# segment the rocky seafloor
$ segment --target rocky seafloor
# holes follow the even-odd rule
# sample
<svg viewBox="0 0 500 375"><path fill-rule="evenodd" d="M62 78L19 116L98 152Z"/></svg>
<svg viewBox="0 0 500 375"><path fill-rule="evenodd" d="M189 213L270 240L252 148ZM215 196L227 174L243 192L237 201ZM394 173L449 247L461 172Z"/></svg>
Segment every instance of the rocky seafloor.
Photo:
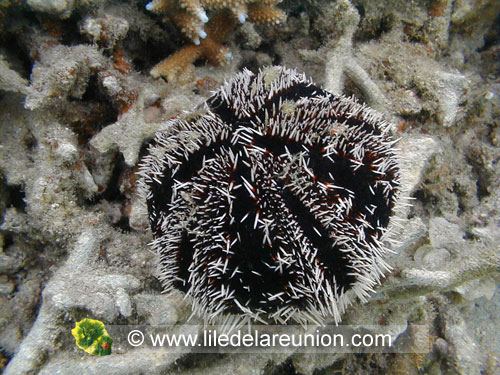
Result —
<svg viewBox="0 0 500 375"><path fill-rule="evenodd" d="M500 129L500 3L496 0L284 1L277 6L288 14L286 22L276 25L239 24L225 42L233 57L225 66L212 66L200 58L182 83L149 76L152 66L190 42L175 25L148 11L142 1L70 0L0 1L0 370L7 374L372 374L500 374ZM322 353L228 354L196 354L185 348L172 351L157 348L119 349L105 357L93 357L77 348L70 333L76 322L89 316L108 325L145 324L182 329L192 312L182 293L164 294L156 276L158 261L147 245L152 239L142 202L136 193L136 173L147 146L162 123L202 104L218 86L244 67L256 72L261 66L278 64L297 69L331 92L352 95L383 113L392 124L399 143L407 195L413 198L397 238L401 241L387 261L393 269L366 304L356 302L343 314L343 325L396 325L404 327L394 338L405 336L408 347L418 346L418 327L429 327L429 350L398 354ZM196 317L189 321L191 327L199 322Z"/></svg>

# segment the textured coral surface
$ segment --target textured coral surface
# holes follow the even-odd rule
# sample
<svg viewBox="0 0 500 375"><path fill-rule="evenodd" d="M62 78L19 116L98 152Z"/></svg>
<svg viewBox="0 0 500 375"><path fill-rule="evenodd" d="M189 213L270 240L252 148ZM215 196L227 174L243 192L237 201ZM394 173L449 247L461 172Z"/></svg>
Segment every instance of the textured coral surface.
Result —
<svg viewBox="0 0 500 375"><path fill-rule="evenodd" d="M172 1L173 12L159 15L146 9L147 2L100 0L0 1L0 370L7 374L251 374L500 374L500 247L500 74L499 2L495 0L387 0L335 0L227 2L231 6L217 7L215 2L199 1L207 16L197 15L208 35L197 45L205 52L169 63L170 79L149 73L161 60L195 46L174 18L197 1ZM386 260L392 268L365 303L355 299L344 315L341 323L362 326L375 332L374 324L398 327L390 336L407 354L301 353L291 348L272 354L197 354L186 348L126 347L111 328L117 325L160 325L168 333L197 331L202 321L192 314L191 306L180 291L163 295L157 269L158 258L146 245L152 240L145 208L136 191L138 166L157 130L176 117L199 112L211 92L244 67L254 72L266 65L282 65L304 73L328 91L357 98L382 113L391 125L401 157L402 185L412 199L391 255ZM76 346L70 330L85 317L103 322L114 341L111 356L90 357ZM282 23L258 25L258 8L280 10ZM222 46L225 65L214 66ZM231 11L226 20L220 15Z"/></svg>

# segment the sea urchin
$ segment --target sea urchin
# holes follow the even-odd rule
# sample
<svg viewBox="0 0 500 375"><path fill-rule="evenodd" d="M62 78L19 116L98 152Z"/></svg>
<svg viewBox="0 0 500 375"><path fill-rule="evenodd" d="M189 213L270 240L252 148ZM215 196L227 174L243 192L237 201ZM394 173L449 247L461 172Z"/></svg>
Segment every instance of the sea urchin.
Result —
<svg viewBox="0 0 500 375"><path fill-rule="evenodd" d="M160 255L160 278L166 290L179 289L191 297L194 312L210 322L217 322L221 316L232 316L245 321L312 322L322 323L328 316L339 322L346 307L357 297L364 301L388 267L382 258L386 250L383 244L391 225L399 189L399 169L387 125L376 112L352 99L331 94L316 86L296 71L280 67L268 67L256 74L245 70L223 85L207 102L203 110L187 118L168 121L157 134L141 166L141 189L147 203L154 240L152 245Z"/></svg>

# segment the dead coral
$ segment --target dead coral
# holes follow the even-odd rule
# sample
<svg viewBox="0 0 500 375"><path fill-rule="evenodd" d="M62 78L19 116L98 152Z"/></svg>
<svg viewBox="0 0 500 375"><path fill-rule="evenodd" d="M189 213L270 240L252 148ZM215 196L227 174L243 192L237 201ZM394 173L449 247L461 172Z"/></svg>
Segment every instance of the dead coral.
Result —
<svg viewBox="0 0 500 375"><path fill-rule="evenodd" d="M498 363L486 353L498 353L499 337L491 334L499 325L498 288L491 301L487 300L498 277L498 234L499 109L498 86L499 46L496 34L498 22L489 19L500 2L463 0L403 1L352 0L355 10L344 0L329 1L286 2L294 17L279 34L267 27L259 36L248 21L240 29L244 37L232 37L235 58L229 68L196 67L197 79L180 91L139 73L161 59L153 49L176 50L176 40L136 3L108 2L101 10L82 4L103 2L95 0L0 1L0 28L3 35L0 65L0 173L4 182L0 182L0 272L8 275L0 278L0 365L14 355L6 374L32 373L53 374L108 373L111 367L115 374L185 372L217 375L228 372L298 372L306 374L334 372L359 373L496 373ZM137 321L185 328L190 306L183 306L180 298L161 297L142 229L147 222L136 201L130 201L130 177L144 141L164 121L194 107L231 72L241 55L240 66L274 61L303 70L323 82L337 83L347 93L358 93L372 81L386 97L388 111L399 117L401 142L416 199L393 262L395 270L368 305L357 305L349 311L350 324L405 324L428 300L427 293L449 296L454 313L443 303L435 325L441 326L434 353L420 365L420 359L395 355L393 362L384 364L385 356L373 356L365 364L353 354L300 354L291 349L279 354L209 356L193 365L198 356L178 347L176 352L155 348L131 349L104 362L79 356L65 338L71 321L88 312L118 324L133 324ZM87 74L74 48L82 48L82 37L92 44L83 55L100 57L105 64ZM74 19L60 21L68 12L49 11L37 14L42 5L58 3L78 11L79 25L70 24ZM366 81L355 82L346 69L353 60L367 73ZM71 68L69 62L76 62L78 79L66 86L59 82ZM422 170L428 156L439 149L446 154L437 154L425 176ZM23 107L25 93L39 105L35 111ZM33 65L41 69L38 78L25 82ZM327 55L331 56L328 73L340 73L322 80ZM44 63L54 47L62 52L52 63ZM210 18L223 10L205 8ZM1 12L3 4L24 4ZM355 32L343 57L341 46L348 46L350 31ZM117 223L128 215L130 228ZM336 59L341 58L342 68L334 71ZM37 93L27 87L46 87ZM446 102L454 112L441 110ZM111 280L115 288L105 289ZM330 46L317 51L319 44ZM421 192L432 193L429 200ZM445 114L456 113L455 120Z"/></svg>
<svg viewBox="0 0 500 375"><path fill-rule="evenodd" d="M26 4L34 11L48 14L57 17L61 19L66 19L70 17L75 10L90 7L98 6L107 0L26 0Z"/></svg>
<svg viewBox="0 0 500 375"><path fill-rule="evenodd" d="M26 91L27 81L23 78L15 71L11 69L4 56L0 54L0 90L25 93Z"/></svg>
<svg viewBox="0 0 500 375"><path fill-rule="evenodd" d="M305 49L300 51L303 59L315 62L321 61L322 62L326 61L325 66L325 73L324 86L326 90L338 94L343 93L344 85L346 78L350 79L362 93L367 103L377 110L383 111L385 106L386 100L381 90L374 82L366 71L360 64L354 53L353 39L358 27L360 20L360 16L357 10L349 0L339 0L323 9L329 15L334 15L337 17L332 22L336 25L335 30L329 27L328 32L332 35L325 35L326 41L324 45L317 51L313 51Z"/></svg>
<svg viewBox="0 0 500 375"><path fill-rule="evenodd" d="M367 72L363 69L354 56L353 51L353 37L359 23L359 14L352 4L347 1L339 1L336 5L340 12L344 12L345 26L343 35L337 40L331 40L326 46L328 51L326 55L327 60L325 69L327 73L325 79L325 87L333 92L342 92L343 85L345 77L350 78L359 88L367 100L374 108L379 109L385 104L385 99L382 93L378 87L370 78Z"/></svg>
<svg viewBox="0 0 500 375"><path fill-rule="evenodd" d="M106 127L90 141L91 145L96 148L99 152L104 153L110 150L117 149L123 154L126 164L132 167L137 161L141 146L144 139L153 137L159 125L155 122L147 123L144 119L144 111L146 107L158 97L156 93L145 90L133 103L130 108L120 116L117 122ZM112 76L107 79L112 80Z"/></svg>
<svg viewBox="0 0 500 375"><path fill-rule="evenodd" d="M81 98L85 92L89 78L92 73L102 69L106 63L104 58L94 47L82 45L71 47L61 45L57 45L43 50L39 61L35 62L31 75L31 83L25 103L25 107L32 110L39 108L53 106L64 102L69 98ZM66 58L61 59L62 55Z"/></svg>
<svg viewBox="0 0 500 375"><path fill-rule="evenodd" d="M102 16L96 17L87 17L81 26L81 32L88 35L94 43L105 48L113 48L119 40L123 39L128 32L130 25L124 18L103 14Z"/></svg>
<svg viewBox="0 0 500 375"><path fill-rule="evenodd" d="M96 264L97 250L104 235L99 230L87 228L79 235L67 261L55 274L51 280L45 287L42 295L43 302L35 322L29 333L20 346L16 355L7 368L6 373L15 374L26 373L27 369L38 368L44 361L47 355L53 348L53 338L62 333L61 328L56 326L56 322L65 311L85 307L95 315L106 321L111 321L120 315L128 318L132 313L132 307L129 294L140 287L140 281L132 275L124 274L115 274L99 270Z"/></svg>

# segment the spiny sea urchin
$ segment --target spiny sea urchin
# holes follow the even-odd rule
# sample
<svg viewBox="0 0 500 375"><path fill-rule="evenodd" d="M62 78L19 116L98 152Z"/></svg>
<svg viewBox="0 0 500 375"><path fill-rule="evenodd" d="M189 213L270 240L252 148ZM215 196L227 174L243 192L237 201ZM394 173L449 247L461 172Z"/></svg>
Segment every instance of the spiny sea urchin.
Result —
<svg viewBox="0 0 500 375"><path fill-rule="evenodd" d="M379 114L350 98L333 95L316 86L296 71L280 67L268 67L256 74L245 70L223 85L207 102L204 111L188 118L168 121L157 134L141 166L141 189L147 203L154 240L152 245L160 255L161 280L166 290L179 289L191 297L194 311L210 322L229 316L246 321L311 322L322 323L327 316L339 322L346 307L357 297L364 301L388 267L382 258L386 250L384 246L399 191L399 170L388 127Z"/></svg>

